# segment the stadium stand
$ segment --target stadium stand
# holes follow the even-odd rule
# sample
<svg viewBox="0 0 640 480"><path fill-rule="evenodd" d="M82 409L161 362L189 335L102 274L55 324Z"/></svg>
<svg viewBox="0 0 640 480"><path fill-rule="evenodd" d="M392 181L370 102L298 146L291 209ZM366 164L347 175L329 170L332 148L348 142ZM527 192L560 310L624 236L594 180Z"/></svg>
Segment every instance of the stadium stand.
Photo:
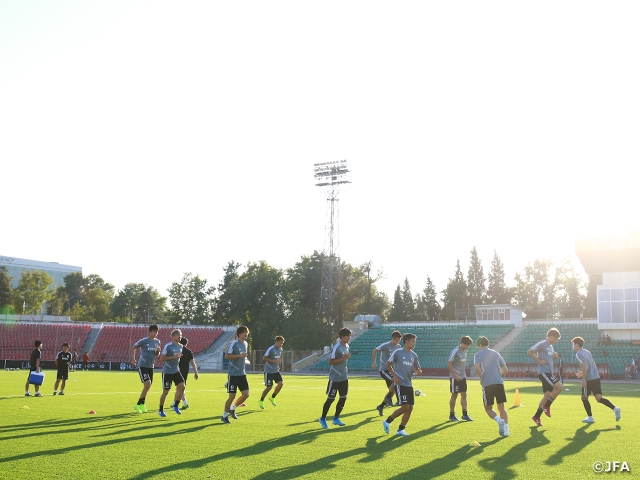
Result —
<svg viewBox="0 0 640 480"><path fill-rule="evenodd" d="M608 364L612 375L624 378L624 365L640 355L640 345L633 345L629 342L615 342L605 345L601 344L601 334L595 323L579 323L567 324L563 323L558 325L548 324L529 324L520 333L501 353L508 363L529 363L533 362L527 354L528 349L541 340L546 339L546 331L555 326L560 332L562 337L554 347L555 351L561 354L565 364L577 363L572 348L571 339L577 336L584 338L586 343L584 348L591 352L597 364Z"/></svg>
<svg viewBox="0 0 640 480"><path fill-rule="evenodd" d="M0 358L8 360L28 360L33 349L35 340L41 340L43 344L43 359L53 360L59 351L63 342L69 343L71 352L76 348L79 352L84 345L91 330L91 325L83 324L79 325L71 324L53 324L39 323L35 324L25 323L0 323Z"/></svg>
<svg viewBox="0 0 640 480"><path fill-rule="evenodd" d="M106 325L102 329L92 351L91 360L98 361L129 362L131 358L130 349L137 341L148 335L148 326L122 326ZM221 328L199 327L181 327L180 329L189 342L188 346L195 354L204 350L211 346L223 332ZM172 329L159 324L160 328L158 338L163 346L170 341L170 333ZM155 366L160 366L162 361L158 358Z"/></svg>
<svg viewBox="0 0 640 480"><path fill-rule="evenodd" d="M475 342L478 336L486 336L492 346L501 338L511 331L514 325L445 325L387 326L373 327L355 339L350 345L349 371L356 372L361 371L373 372L371 368L372 350L379 345L390 340L392 332L397 329L402 333L415 333L418 338L415 350L418 355L423 369L446 369L449 356L452 349L459 344L460 337L468 334L474 340L474 344L469 349L469 356L473 357L477 349ZM329 367L327 359L322 359L311 368L312 371L327 371Z"/></svg>

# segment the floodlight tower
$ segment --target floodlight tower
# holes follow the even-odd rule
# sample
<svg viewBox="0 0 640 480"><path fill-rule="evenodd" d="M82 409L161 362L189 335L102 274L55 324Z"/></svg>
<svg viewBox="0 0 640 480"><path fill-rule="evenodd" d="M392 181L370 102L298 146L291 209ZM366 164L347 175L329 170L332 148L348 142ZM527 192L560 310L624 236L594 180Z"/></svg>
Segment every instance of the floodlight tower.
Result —
<svg viewBox="0 0 640 480"><path fill-rule="evenodd" d="M325 229L325 242L323 254L320 300L320 314L324 314L331 325L335 323L333 304L333 294L339 283L340 269L339 238L339 216L338 201L339 185L351 183L346 177L349 172L346 160L314 164L314 178L318 187L326 187L328 195L327 214Z"/></svg>

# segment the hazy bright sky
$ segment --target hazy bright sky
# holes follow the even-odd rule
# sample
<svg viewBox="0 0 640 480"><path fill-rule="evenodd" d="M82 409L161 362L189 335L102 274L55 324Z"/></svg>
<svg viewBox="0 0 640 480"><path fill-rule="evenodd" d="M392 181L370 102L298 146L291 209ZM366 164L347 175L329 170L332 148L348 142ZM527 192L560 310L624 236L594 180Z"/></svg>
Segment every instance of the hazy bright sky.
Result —
<svg viewBox="0 0 640 480"><path fill-rule="evenodd" d="M576 262L574 240L639 230L640 4L636 1L499 2L263 1L5 1L0 2L0 189L2 201L1 255L78 265L121 288L127 281L150 284L163 292L185 272L197 273L217 285L227 261L260 261L285 269L324 244L326 194L313 183L313 163L347 159L353 181L340 194L340 254L354 266L369 260L388 275L379 285L391 296L396 285L408 277L414 292L423 288L428 274L442 291L459 258L466 276L471 249L476 245L487 275L494 249L502 259L509 279L535 257L568 258Z"/></svg>

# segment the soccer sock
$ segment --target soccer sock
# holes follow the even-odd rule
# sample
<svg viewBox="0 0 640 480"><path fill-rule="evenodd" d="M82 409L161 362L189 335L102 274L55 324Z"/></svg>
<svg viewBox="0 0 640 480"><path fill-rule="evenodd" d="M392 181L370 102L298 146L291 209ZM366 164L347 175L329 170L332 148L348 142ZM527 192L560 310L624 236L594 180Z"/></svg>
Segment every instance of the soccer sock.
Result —
<svg viewBox="0 0 640 480"><path fill-rule="evenodd" d="M143 397L139 398L138 405L145 404L145 398L141 398Z"/></svg>
<svg viewBox="0 0 640 480"><path fill-rule="evenodd" d="M234 411L236 409L236 405L234 404L232 404L230 408L230 411Z"/></svg>
<svg viewBox="0 0 640 480"><path fill-rule="evenodd" d="M589 417L593 416L592 415L592 411L590 403L588 399L582 398L582 401L586 412Z"/></svg>
<svg viewBox="0 0 640 480"><path fill-rule="evenodd" d="M535 413L534 417L539 418L543 411L543 409L539 408L538 407L536 414Z"/></svg>
<svg viewBox="0 0 640 480"><path fill-rule="evenodd" d="M399 426L398 430L400 431L405 429L405 425L401 423Z"/></svg>
<svg viewBox="0 0 640 480"><path fill-rule="evenodd" d="M613 410L615 407L609 400L603 397L602 396L598 402L608 407Z"/></svg>
<svg viewBox="0 0 640 480"><path fill-rule="evenodd" d="M466 409L463 409L462 412L463 412L463 416L467 416L468 414Z"/></svg>
<svg viewBox="0 0 640 480"><path fill-rule="evenodd" d="M550 396L545 404L545 408L547 408L552 404L555 399Z"/></svg>
<svg viewBox="0 0 640 480"><path fill-rule="evenodd" d="M340 415L346 402L346 398L340 398L337 403L335 413L335 418L338 418Z"/></svg>
<svg viewBox="0 0 640 480"><path fill-rule="evenodd" d="M264 401L265 397L264 395L262 396L261 397L260 401Z"/></svg>
<svg viewBox="0 0 640 480"><path fill-rule="evenodd" d="M450 411L450 417L456 416L455 415L455 411Z"/></svg>
<svg viewBox="0 0 640 480"><path fill-rule="evenodd" d="M391 416L387 418L386 421L387 423L391 424L393 422L393 418L391 418Z"/></svg>
<svg viewBox="0 0 640 480"><path fill-rule="evenodd" d="M163 404L160 404L159 408L159 412L160 410L162 413L164 406Z"/></svg>
<svg viewBox="0 0 640 480"><path fill-rule="evenodd" d="M277 394L273 394L272 393L271 398L275 399Z"/></svg>
<svg viewBox="0 0 640 480"><path fill-rule="evenodd" d="M328 398L323 406L322 414L321 418L325 419L329 410L330 407L334 400L335 399L332 399Z"/></svg>
<svg viewBox="0 0 640 480"><path fill-rule="evenodd" d="M229 413L225 411L223 414L223 418L225 418L229 416Z"/></svg>

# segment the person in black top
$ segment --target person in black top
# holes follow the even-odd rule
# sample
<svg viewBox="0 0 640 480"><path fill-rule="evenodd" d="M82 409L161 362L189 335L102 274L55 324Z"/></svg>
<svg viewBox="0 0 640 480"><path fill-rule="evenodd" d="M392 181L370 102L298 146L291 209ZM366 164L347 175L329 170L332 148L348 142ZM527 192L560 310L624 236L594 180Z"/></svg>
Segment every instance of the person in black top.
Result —
<svg viewBox="0 0 640 480"><path fill-rule="evenodd" d="M69 351L69 346L66 342L62 344L62 350L57 355L55 362L57 369L57 377L55 382L53 395L55 396L57 393L57 388L61 380L62 382L60 391L59 395L64 395L64 389L68 378L69 370L69 366L72 359L72 355Z"/></svg>
<svg viewBox="0 0 640 480"><path fill-rule="evenodd" d="M194 379L197 380L198 376L197 367L191 350L187 348L188 340L186 337L182 337L180 342L183 346L182 355L179 362L179 369L182 376L186 387L188 372L189 374L189 364L191 364L193 368L194 372ZM183 405L180 410L183 410L190 408L186 398L186 394L183 393L182 402L183 400Z"/></svg>
<svg viewBox="0 0 640 480"><path fill-rule="evenodd" d="M34 342L35 349L31 352L30 361L30 369L29 376L33 372L40 372L41 357L42 343L39 339ZM25 396L31 396L29 392L29 387L30 383L28 377L25 387ZM35 396L40 397L42 396L39 392L40 385L34 385L35 391Z"/></svg>
<svg viewBox="0 0 640 480"><path fill-rule="evenodd" d="M75 371L77 363L78 363L78 354L76 349L74 349L72 356L72 360L70 366L69 364L70 371Z"/></svg>

